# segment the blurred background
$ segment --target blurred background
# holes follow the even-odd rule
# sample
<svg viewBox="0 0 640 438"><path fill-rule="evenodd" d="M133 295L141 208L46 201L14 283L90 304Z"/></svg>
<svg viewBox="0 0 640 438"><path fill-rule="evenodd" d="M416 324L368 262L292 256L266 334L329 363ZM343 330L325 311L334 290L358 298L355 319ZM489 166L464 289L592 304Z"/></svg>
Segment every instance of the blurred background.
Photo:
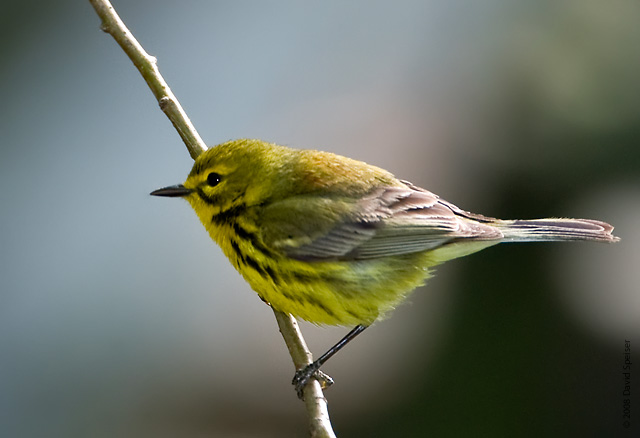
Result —
<svg viewBox="0 0 640 438"><path fill-rule="evenodd" d="M625 339L630 341L633 357L640 363L640 31L640 3L634 0L349 1L115 1L115 8L148 52L158 57L160 69L207 143L214 144L240 137L258 138L295 147L328 150L378 165L468 210L502 218L559 216L596 218L615 224L620 244L556 244L502 245L447 264L387 320L375 324L324 368L337 382L326 394L335 431L343 437L574 436L629 436L640 430L640 364L632 366L632 426L624 429L622 364ZM99 30L99 20L87 1L3 0L0 4L1 95L0 206L0 435L10 437L306 437L306 415L290 384L294 369L272 314L234 271L185 202L147 196L155 188L184 181L192 163L183 144L132 64L112 38ZM313 352L320 354L348 330L300 324Z"/></svg>

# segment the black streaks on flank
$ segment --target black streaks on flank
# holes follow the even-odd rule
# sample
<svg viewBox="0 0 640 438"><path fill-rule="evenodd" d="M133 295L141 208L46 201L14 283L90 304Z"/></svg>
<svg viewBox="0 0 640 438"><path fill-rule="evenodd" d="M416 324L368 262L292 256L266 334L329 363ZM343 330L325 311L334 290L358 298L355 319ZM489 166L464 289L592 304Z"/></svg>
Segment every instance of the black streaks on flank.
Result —
<svg viewBox="0 0 640 438"><path fill-rule="evenodd" d="M233 239L230 239L230 244L236 255L238 260L240 261L244 264L246 264L246 262L243 254L237 242ZM235 263L239 266L239 262Z"/></svg>
<svg viewBox="0 0 640 438"><path fill-rule="evenodd" d="M273 252L264 245L256 234L250 232L235 221L231 223L232 227L237 236L244 240L248 241L255 249L259 251L265 256L269 258L274 258Z"/></svg>
<svg viewBox="0 0 640 438"><path fill-rule="evenodd" d="M253 257L249 256L245 256L241 250L239 245L237 241L231 238L230 244L238 259L242 264L250 267L260 274L261 276L266 278L268 274Z"/></svg>
<svg viewBox="0 0 640 438"><path fill-rule="evenodd" d="M347 308L345 308L345 311L351 316L355 319L357 320L361 320L362 318L361 316L357 314L353 311Z"/></svg>
<svg viewBox="0 0 640 438"><path fill-rule="evenodd" d="M254 258L250 256L246 256L244 259L245 264L253 269L260 274L263 278L267 278L269 276L266 272Z"/></svg>
<svg viewBox="0 0 640 438"><path fill-rule="evenodd" d="M246 266L250 267L260 274L265 279L271 278L275 285L278 286L280 282L280 278L276 273L270 265L261 266L256 259L250 256L243 253L238 242L234 239L230 239L230 245L237 257L237 264L241 263Z"/></svg>
<svg viewBox="0 0 640 438"><path fill-rule="evenodd" d="M329 308L321 301L315 297L311 295L304 295L304 300L308 302L312 305L318 308L319 308L332 318L336 317L335 313Z"/></svg>
<svg viewBox="0 0 640 438"><path fill-rule="evenodd" d="M318 282L331 284L331 288L336 294L341 296L346 299L353 299L357 294L356 290L353 289L353 282L347 279L327 273L320 272L316 274L311 274L299 272L291 272L281 276L286 280L293 279L293 280L304 284L311 285L318 283ZM351 285L352 287L346 287Z"/></svg>
<svg viewBox="0 0 640 438"><path fill-rule="evenodd" d="M273 281L276 286L280 286L280 280L279 275L276 274L276 273L271 266L267 265L265 265L264 269L269 276Z"/></svg>
<svg viewBox="0 0 640 438"><path fill-rule="evenodd" d="M293 301L299 304L304 304L306 301L300 296L291 294L285 291L280 291L281 294L287 299L291 301Z"/></svg>
<svg viewBox="0 0 640 438"><path fill-rule="evenodd" d="M296 273L291 273L291 277L293 277L296 281L309 284L318 282L319 278L319 276L298 272L294 272Z"/></svg>
<svg viewBox="0 0 640 438"><path fill-rule="evenodd" d="M310 305L317 308L321 310L332 318L336 318L335 312L318 299L311 295L307 294L300 295L294 294L289 293L285 291L279 291L286 299L297 303L303 305Z"/></svg>
<svg viewBox="0 0 640 438"><path fill-rule="evenodd" d="M253 245L253 240L255 240L255 236L251 233L238 224L235 220L232 224L232 227L235 233L241 238L250 241Z"/></svg>
<svg viewBox="0 0 640 438"><path fill-rule="evenodd" d="M247 241L257 250L263 253L267 257L275 257L272 251L264 245L257 235L247 230L238 223L238 217L246 212L246 207L244 204L240 204L221 211L219 213L212 215L211 222L219 226L227 225L232 227L234 233L241 239Z"/></svg>

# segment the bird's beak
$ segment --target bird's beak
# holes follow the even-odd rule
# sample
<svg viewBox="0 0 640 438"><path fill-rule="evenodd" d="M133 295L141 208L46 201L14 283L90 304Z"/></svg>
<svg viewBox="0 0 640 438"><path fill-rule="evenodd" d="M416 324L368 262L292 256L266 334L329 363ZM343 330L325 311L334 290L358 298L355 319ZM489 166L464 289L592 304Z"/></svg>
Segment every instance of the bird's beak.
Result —
<svg viewBox="0 0 640 438"><path fill-rule="evenodd" d="M182 197L186 196L194 191L185 187L181 184L176 184L178 185L174 185L158 189L149 194L155 196L172 197Z"/></svg>

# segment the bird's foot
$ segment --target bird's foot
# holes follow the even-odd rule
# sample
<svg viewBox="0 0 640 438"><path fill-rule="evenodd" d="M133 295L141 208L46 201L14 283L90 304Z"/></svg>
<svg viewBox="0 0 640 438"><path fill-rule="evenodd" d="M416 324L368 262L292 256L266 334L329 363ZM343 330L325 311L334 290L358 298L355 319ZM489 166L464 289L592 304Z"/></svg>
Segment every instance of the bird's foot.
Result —
<svg viewBox="0 0 640 438"><path fill-rule="evenodd" d="M320 384L322 389L326 389L334 383L333 379L330 376L319 370L320 364L313 362L302 369L296 371L292 383L294 386L299 399L304 400L304 389L309 382L311 378L315 378Z"/></svg>

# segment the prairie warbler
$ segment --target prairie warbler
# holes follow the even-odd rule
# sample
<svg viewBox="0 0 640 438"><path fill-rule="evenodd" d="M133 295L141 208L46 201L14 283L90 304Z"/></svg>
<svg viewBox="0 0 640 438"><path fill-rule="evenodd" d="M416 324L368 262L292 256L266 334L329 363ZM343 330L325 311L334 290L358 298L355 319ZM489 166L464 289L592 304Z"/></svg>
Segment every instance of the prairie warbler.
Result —
<svg viewBox="0 0 640 438"><path fill-rule="evenodd" d="M613 227L601 221L582 219L501 220L467 212L428 191L396 178L383 169L330 153L311 150L297 150L257 140L242 139L228 142L209 149L199 156L184 183L156 190L151 195L185 198L191 205L212 238L260 298L277 310L317 324L356 326L349 334L311 365L297 372L293 382L301 398L304 385L326 360L376 320L382 318L428 277L430 268L448 260L467 255L501 242L562 241L585 240L613 242L619 240L611 234Z"/></svg>

